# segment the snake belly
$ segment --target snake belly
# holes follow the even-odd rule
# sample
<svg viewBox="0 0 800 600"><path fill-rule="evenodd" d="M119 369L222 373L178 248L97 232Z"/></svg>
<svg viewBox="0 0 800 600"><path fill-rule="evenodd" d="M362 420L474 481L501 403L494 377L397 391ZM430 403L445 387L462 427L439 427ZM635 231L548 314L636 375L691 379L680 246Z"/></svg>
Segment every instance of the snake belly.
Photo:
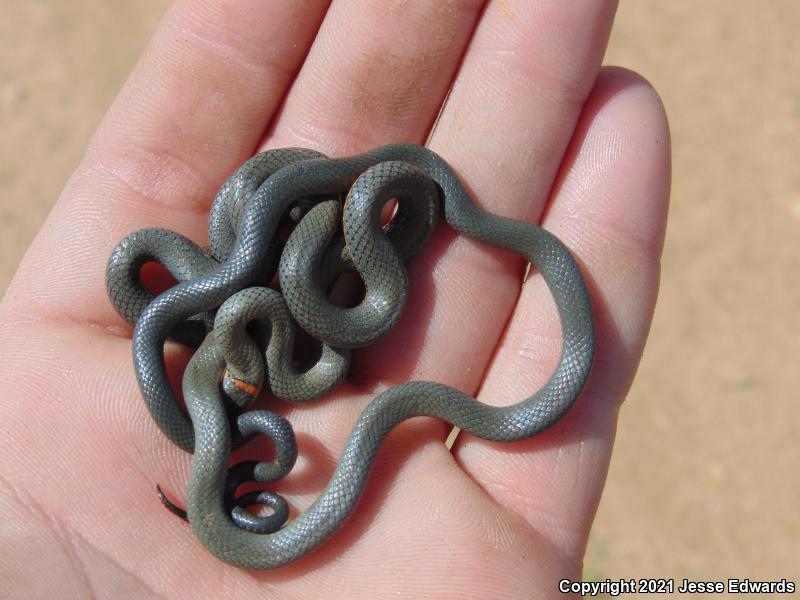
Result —
<svg viewBox="0 0 800 600"><path fill-rule="evenodd" d="M407 419L424 415L440 418L473 435L492 441L523 441L549 427L564 415L582 391L593 363L595 335L592 307L582 273L567 248L554 236L540 227L489 213L475 204L447 162L425 147L397 143L352 157L329 159L295 149L266 175L258 169L247 185L229 179L227 189L246 189L231 211L219 197L212 212L215 231L225 231L226 241L212 242L212 258L216 261L152 300L142 308L134 330L134 364L141 390L155 422L173 442L194 453L188 492L187 516L197 537L219 558L239 567L259 569L280 567L297 559L326 541L352 513L363 491L378 448L392 429ZM237 499L226 482L231 448L255 431L274 438L278 447L283 425L264 419L246 431L229 417L220 390L220 378L242 381L227 362L215 327L190 362L184 375L183 390L189 417L181 411L167 379L163 351L164 341L179 326L217 309L227 299L235 296L246 311L253 312L242 296L254 285L271 280L278 262L275 255L277 229L287 214L305 214L294 232L309 236L295 246L307 249L312 266L301 266L302 261L281 257L280 284L288 290L285 300L292 317L329 349L328 358L344 356L343 348L360 347L380 338L399 317L408 292L403 263L431 233L427 232L407 244L403 227L382 229L374 208L355 216L344 209L344 231L357 232L356 242L332 243L329 221L339 208L335 199L347 194L345 209L374 194L378 206L391 197L399 197L403 210L419 197L428 197L399 222L434 223L439 207L448 225L470 238L517 253L538 268L554 298L563 334L561 354L553 374L539 391L514 405L501 407L488 406L452 388L432 382L410 382L383 392L367 406L352 430L333 475L319 498L302 514L283 525L247 525L241 506L258 500L252 495ZM348 310L335 307L325 297L325 283L335 278L330 272L355 268L367 284L367 295L360 305ZM275 506L274 498L266 496L261 501Z"/></svg>

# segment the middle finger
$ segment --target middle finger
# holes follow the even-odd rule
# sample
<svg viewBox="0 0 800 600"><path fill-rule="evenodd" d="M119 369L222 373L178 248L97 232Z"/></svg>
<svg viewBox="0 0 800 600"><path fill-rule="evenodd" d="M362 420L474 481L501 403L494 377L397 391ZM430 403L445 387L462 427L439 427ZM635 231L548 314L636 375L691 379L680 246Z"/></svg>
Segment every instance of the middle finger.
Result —
<svg viewBox="0 0 800 600"><path fill-rule="evenodd" d="M352 0L347 2L334 2L327 14L316 39L266 143L270 147L304 145L338 156L360 152L375 146L399 141L423 142L446 94L485 0Z"/></svg>

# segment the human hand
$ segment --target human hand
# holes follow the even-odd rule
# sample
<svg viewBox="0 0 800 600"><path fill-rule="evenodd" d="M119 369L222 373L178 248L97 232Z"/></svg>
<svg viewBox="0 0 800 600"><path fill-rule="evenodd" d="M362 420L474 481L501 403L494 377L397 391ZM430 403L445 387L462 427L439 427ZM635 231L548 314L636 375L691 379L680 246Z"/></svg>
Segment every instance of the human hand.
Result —
<svg viewBox="0 0 800 600"><path fill-rule="evenodd" d="M598 69L614 12L607 3L507 2L446 2L426 0L336 3L325 15L326 2L195 2L178 2L170 9L25 259L0 308L3 372L2 500L6 554L0 572L3 588L26 597L139 595L237 597L250 593L279 597L557 597L557 580L580 577L581 558L606 473L618 408L628 389L644 343L656 295L669 183L669 139L663 110L650 87L631 72ZM153 497L155 481L181 499L191 457L168 443L149 417L134 380L128 328L105 300L104 263L118 239L137 228L160 225L204 241L208 207L219 184L260 147L308 146L339 157L397 140L423 143L452 82L453 88L429 145L454 167L480 204L496 213L538 223L562 238L581 264L592 292L598 327L596 362L589 384L575 407L554 428L526 442L503 446L462 436L450 455L442 444L448 425L422 418L400 426L385 443L356 514L328 544L287 568L261 574L234 569L212 557ZM382 388L413 379L440 380L490 403L513 403L529 395L545 381L558 357L561 329L542 278L534 275L519 292L522 260L455 235L444 227L410 266L410 300L400 324L379 345L357 354L350 380L335 395L303 408L280 406L298 431L299 466L278 488L299 511L323 489L358 413ZM170 345L167 352L177 377L186 359L184 350Z"/></svg>

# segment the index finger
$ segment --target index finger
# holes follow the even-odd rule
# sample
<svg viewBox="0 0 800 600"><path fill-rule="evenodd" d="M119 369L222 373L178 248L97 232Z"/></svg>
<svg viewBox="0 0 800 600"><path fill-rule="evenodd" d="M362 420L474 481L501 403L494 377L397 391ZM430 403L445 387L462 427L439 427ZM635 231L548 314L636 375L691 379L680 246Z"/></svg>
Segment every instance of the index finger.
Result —
<svg viewBox="0 0 800 600"><path fill-rule="evenodd" d="M97 130L82 161L29 250L6 294L7 307L24 303L25 311L47 317L56 313L74 322L122 323L105 299L104 264L115 243L132 230L157 223L199 240L205 239L206 212L217 188L236 166L252 154L306 55L326 11L329 0L266 2L247 0L230 5L209 0L178 0L168 9L136 67Z"/></svg>

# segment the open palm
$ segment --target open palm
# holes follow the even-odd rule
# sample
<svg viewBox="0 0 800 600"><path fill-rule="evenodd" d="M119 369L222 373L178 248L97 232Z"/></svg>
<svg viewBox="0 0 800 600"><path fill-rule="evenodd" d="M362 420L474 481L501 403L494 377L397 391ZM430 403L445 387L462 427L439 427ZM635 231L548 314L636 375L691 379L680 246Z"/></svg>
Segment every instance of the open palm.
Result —
<svg viewBox="0 0 800 600"><path fill-rule="evenodd" d="M312 598L452 597L487 598L559 597L557 580L580 577L583 552L608 465L618 408L630 385L648 329L657 291L669 183L669 141L665 117L655 92L640 78L624 69L599 69L614 11L613 2L418 0L288 1L284 2L180 0L169 10L18 271L1 307L2 403L2 588L24 597L142 596ZM330 542L295 564L277 571L247 572L222 563L202 548L186 524L166 512L153 495L156 481L181 503L191 457L168 442L152 421L137 390L131 359L131 330L113 311L104 294L104 263L119 238L143 226L166 226L204 243L208 209L217 187L239 164L263 147L307 146L338 157L397 141L426 143L449 162L485 209L542 225L563 239L585 271L598 323L597 359L588 387L576 406L552 429L524 443L501 445L462 436L450 454L442 443L449 426L431 419L416 419L399 427L385 443L356 514ZM440 381L495 404L510 404L530 395L546 380L559 355L560 327L548 290L535 273L519 292L524 265L519 258L472 242L443 227L410 268L410 300L400 324L375 347L356 353L350 379L335 395L299 409L270 400L296 427L300 456L296 470L278 487L300 511L322 491L358 413L382 388L413 379ZM178 382L186 350L168 345L167 355Z"/></svg>

